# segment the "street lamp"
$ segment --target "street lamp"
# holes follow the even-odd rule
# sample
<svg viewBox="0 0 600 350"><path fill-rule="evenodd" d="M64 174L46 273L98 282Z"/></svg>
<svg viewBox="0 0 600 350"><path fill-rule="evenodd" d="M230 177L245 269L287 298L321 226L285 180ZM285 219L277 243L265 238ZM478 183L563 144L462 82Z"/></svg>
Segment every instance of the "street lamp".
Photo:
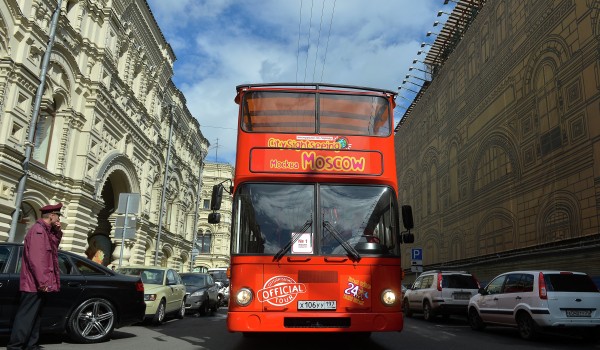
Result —
<svg viewBox="0 0 600 350"><path fill-rule="evenodd" d="M418 79L424 82L430 82L430 81L413 75L407 74L405 77L405 79L413 78Z"/></svg>
<svg viewBox="0 0 600 350"><path fill-rule="evenodd" d="M422 86L418 84L408 80L404 80L403 79L402 84L408 83L407 82L412 84L421 88Z"/></svg>
<svg viewBox="0 0 600 350"><path fill-rule="evenodd" d="M196 206L195 210L193 230L193 236L191 249L190 254L190 272L194 271L193 270L193 252L196 248L197 229L198 223L199 205L201 198L200 198L202 182L202 178L204 163L205 162L201 161L199 171ZM201 153L201 159L204 159L204 155L205 154Z"/></svg>
<svg viewBox="0 0 600 350"><path fill-rule="evenodd" d="M414 101L411 99L409 99L401 95L397 95L397 97L403 98L403 99L412 103Z"/></svg>
<svg viewBox="0 0 600 350"><path fill-rule="evenodd" d="M426 71L412 66L410 68L409 66L409 71L412 71L413 69L416 70L423 72L427 74L428 74L430 73Z"/></svg>
<svg viewBox="0 0 600 350"><path fill-rule="evenodd" d="M162 229L163 214L164 206L164 202L168 183L169 167L171 148L171 142L173 130L174 118L173 107L173 103L172 101L168 103L170 118L170 122L168 138L167 153L165 163L165 170L162 190L159 208L159 215L158 230L155 250L154 263L155 266L158 266L158 254L160 246L160 241Z"/></svg>
<svg viewBox="0 0 600 350"><path fill-rule="evenodd" d="M398 90L403 89L407 90L416 94L418 94L418 92L402 86L400 86L399 85Z"/></svg>
<svg viewBox="0 0 600 350"><path fill-rule="evenodd" d="M58 0L56 7L52 16L49 33L49 38L42 62L40 74L40 83L37 90L35 98L31 122L30 122L27 142L25 142L25 157L22 164L24 174L20 179L17 188L15 202L15 210L13 213L9 231L8 242L13 242L15 237L18 219L21 213L21 207L25 189L25 185L29 174L29 166L34 144L34 139L37 122L45 85L48 66L53 45L55 40L57 24L60 16L62 0Z"/></svg>

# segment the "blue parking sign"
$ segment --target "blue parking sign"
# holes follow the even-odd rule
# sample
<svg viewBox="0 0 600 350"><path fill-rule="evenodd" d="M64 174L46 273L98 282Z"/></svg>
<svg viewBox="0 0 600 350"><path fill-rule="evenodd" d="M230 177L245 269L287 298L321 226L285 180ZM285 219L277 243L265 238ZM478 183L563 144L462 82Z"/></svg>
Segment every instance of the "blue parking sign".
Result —
<svg viewBox="0 0 600 350"><path fill-rule="evenodd" d="M412 259L410 260L417 261L423 261L422 248L413 248L411 252Z"/></svg>

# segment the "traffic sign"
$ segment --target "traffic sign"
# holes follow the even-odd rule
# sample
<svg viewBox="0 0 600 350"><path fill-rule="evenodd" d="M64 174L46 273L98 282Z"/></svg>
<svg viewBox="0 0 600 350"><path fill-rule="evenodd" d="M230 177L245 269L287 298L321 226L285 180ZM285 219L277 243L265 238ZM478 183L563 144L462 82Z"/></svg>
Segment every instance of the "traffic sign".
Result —
<svg viewBox="0 0 600 350"><path fill-rule="evenodd" d="M416 261L422 261L423 259L423 257L422 248L413 248L411 251L411 260Z"/></svg>
<svg viewBox="0 0 600 350"><path fill-rule="evenodd" d="M118 206L116 210L117 214L137 214L139 210L140 194L138 193L120 193Z"/></svg>
<svg viewBox="0 0 600 350"><path fill-rule="evenodd" d="M423 266L411 266L411 272L423 272Z"/></svg>

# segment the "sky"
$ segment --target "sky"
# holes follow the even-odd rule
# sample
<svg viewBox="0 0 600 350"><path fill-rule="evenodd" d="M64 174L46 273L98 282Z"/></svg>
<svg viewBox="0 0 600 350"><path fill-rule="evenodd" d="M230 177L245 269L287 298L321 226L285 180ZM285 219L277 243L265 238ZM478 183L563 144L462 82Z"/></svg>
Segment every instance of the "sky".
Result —
<svg viewBox="0 0 600 350"><path fill-rule="evenodd" d="M199 121L203 135L211 144L205 161L235 164L236 131L238 106L234 101L236 86L249 83L314 82L363 86L397 91L407 74L419 75L409 71L410 66L424 68L420 62L413 64L414 59L424 60L424 54L418 55L422 42L433 42L432 37L426 37L427 31L434 31L433 21L443 22L448 16L436 17L439 10L451 12L452 3L444 6L444 0L147 0L164 36L176 54L173 80L176 87L184 93L190 113ZM407 101L398 96L395 115L396 123L404 112ZM400 90L400 94L411 99L415 95L407 90ZM405 82L404 87L415 90L420 88ZM415 83L421 82L412 78Z"/></svg>

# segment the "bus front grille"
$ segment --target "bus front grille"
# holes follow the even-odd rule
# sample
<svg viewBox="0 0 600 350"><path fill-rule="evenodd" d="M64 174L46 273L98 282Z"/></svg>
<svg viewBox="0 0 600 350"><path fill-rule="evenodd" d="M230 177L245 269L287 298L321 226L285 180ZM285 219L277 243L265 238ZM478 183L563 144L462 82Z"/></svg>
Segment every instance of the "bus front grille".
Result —
<svg viewBox="0 0 600 350"><path fill-rule="evenodd" d="M285 317L284 320L284 327L289 328L349 328L351 324L351 321L349 317L328 318L308 317Z"/></svg>

